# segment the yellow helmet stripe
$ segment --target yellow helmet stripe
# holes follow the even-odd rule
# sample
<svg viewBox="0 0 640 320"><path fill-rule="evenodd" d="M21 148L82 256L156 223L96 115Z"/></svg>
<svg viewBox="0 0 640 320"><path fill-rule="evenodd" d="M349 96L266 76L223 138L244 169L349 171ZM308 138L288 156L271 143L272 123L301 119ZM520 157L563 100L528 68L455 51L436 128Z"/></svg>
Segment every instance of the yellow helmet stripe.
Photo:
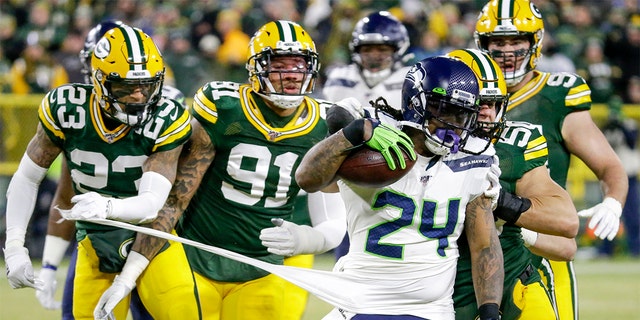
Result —
<svg viewBox="0 0 640 320"><path fill-rule="evenodd" d="M481 73L480 77L484 88L499 89L498 84L497 71L494 67L494 63L493 65L486 56L473 51L474 50L466 50L472 57L475 61L482 68L479 68Z"/></svg>

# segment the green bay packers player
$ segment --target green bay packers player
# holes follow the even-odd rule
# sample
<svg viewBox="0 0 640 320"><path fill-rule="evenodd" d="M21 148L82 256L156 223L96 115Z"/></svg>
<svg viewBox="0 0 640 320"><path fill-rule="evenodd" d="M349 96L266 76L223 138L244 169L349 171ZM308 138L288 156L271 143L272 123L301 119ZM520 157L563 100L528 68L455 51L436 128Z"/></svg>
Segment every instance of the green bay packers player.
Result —
<svg viewBox="0 0 640 320"><path fill-rule="evenodd" d="M14 288L28 287L41 288L41 282L34 279L32 267L27 250L23 247L25 232L32 210L38 186L51 163L61 152L66 157L76 195L70 200L75 204L71 209L61 211L62 217L72 220L104 218L140 223L151 221L164 203L175 177L177 161L183 144L191 135L190 115L178 102L161 97L164 74L164 64L160 53L150 37L138 29L122 25L107 32L97 44L91 60L93 85L77 84L64 85L48 93L43 100L38 111L40 122L35 135L31 140L7 191L7 241L4 249L9 283ZM180 244L170 243L152 264L138 252L128 251L136 234L126 230L106 227L79 220L76 224L78 245L76 268L73 314L75 319L94 319L94 308L99 304L100 296L114 281L130 291L136 284L148 309L155 318L167 319L197 316L197 298L184 251ZM138 280L120 272L125 264L138 268L149 266L145 275ZM128 301L115 307L114 318L125 319L128 308ZM108 316L97 314L95 318Z"/></svg>
<svg viewBox="0 0 640 320"><path fill-rule="evenodd" d="M506 84L500 67L486 53L472 49L454 50L446 55L463 61L473 69L480 80L481 86L477 134L493 142L499 159L501 192L494 214L501 222L499 237L504 257L505 281L501 309L502 319L556 319L555 311L539 275L532 263L532 255L527 246L541 254L570 260L577 249L574 240L579 224L575 208L568 192L552 180L546 167L548 152L546 141L538 125L517 121L504 121L504 112L508 104ZM454 290L454 304L456 308L456 319L474 319L477 309L471 274L470 256L465 238L460 244L460 253ZM544 245L545 241L553 244L553 251L534 249L536 245ZM530 228L522 236L521 227Z"/></svg>
<svg viewBox="0 0 640 320"><path fill-rule="evenodd" d="M327 135L327 125L322 116L328 106L307 96L313 91L320 67L314 41L300 25L287 21L272 21L261 27L251 39L247 67L250 78L249 84L216 81L208 83L197 91L191 111L193 134L179 161L177 179L166 203L153 223L155 228L168 230L177 222L176 230L182 237L236 252L274 264L283 264L283 255L315 254L329 250L341 241L346 222L344 216L332 218L328 209L325 217L317 217L309 210L314 227L298 225L290 222L299 190L294 174L304 154ZM284 280L261 269L187 246L185 250L195 276L204 319L283 319L288 312L288 301L284 301ZM138 237L133 247L154 254L163 242L153 237ZM262 229L270 229L269 238L261 237ZM262 241L283 241L266 247Z"/></svg>
<svg viewBox="0 0 640 320"><path fill-rule="evenodd" d="M491 0L483 8L478 18L474 35L478 48L491 55L503 71L510 96L506 115L509 120L527 121L540 127L548 145L550 175L559 185L565 187L571 154L580 159L594 172L603 186L604 200L592 208L580 212L579 216L592 217L588 227L594 229L594 234L603 239L613 239L617 233L622 209L620 204L625 202L628 186L624 170L617 156L591 118L588 111L591 105L590 90L584 79L573 73L547 73L536 70L536 64L541 54L541 47L544 31L542 15L536 6L528 0ZM561 320L577 319L577 292L575 276L571 262L560 262L542 258L539 262L540 272L549 289Z"/></svg>

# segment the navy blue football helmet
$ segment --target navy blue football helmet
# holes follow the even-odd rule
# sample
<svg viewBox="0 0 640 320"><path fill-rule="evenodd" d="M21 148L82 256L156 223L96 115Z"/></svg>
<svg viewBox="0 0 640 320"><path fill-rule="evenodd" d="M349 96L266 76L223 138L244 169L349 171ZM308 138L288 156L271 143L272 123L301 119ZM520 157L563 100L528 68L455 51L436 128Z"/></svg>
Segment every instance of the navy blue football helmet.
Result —
<svg viewBox="0 0 640 320"><path fill-rule="evenodd" d="M439 155L445 155L449 153L455 153L461 150L466 152L465 145L470 133L474 128L479 110L479 83L474 71L463 62L449 57L438 56L424 59L413 66L407 74L404 81L402 91L402 125L422 130L426 136L425 144L432 153ZM429 128L430 123L437 128L432 133Z"/></svg>
<svg viewBox="0 0 640 320"><path fill-rule="evenodd" d="M85 40L84 46L79 55L80 60L82 64L82 68L81 72L83 73L85 79L85 83L90 84L92 83L91 78L91 55L95 48L96 44L104 35L108 31L123 24L121 21L115 20L108 20L100 23L93 28L89 31Z"/></svg>
<svg viewBox="0 0 640 320"><path fill-rule="evenodd" d="M373 86L390 75L392 70L398 67L410 44L408 32L404 25L400 21L387 11L380 11L371 14L363 18L357 22L352 33L352 38L349 44L352 60L360 67L362 74L369 85ZM368 70L367 63L360 54L360 48L364 45L388 45L394 48L394 52L389 67L383 70L373 72Z"/></svg>

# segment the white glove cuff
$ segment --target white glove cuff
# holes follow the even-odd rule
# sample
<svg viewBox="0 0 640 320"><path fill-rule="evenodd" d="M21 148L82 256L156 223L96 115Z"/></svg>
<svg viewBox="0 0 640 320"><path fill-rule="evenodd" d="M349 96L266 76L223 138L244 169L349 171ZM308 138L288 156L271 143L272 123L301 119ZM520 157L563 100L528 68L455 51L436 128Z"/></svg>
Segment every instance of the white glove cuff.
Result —
<svg viewBox="0 0 640 320"><path fill-rule="evenodd" d="M525 228L521 228L521 232L522 238L524 242L525 247L529 247L534 246L536 242L538 237L538 233L534 231Z"/></svg>
<svg viewBox="0 0 640 320"><path fill-rule="evenodd" d="M20 162L18 169L14 174L9 184L6 195L7 199L6 210L6 247L14 246L19 247L23 247L27 228L35 206L39 185L46 175L48 169L39 166L25 153Z"/></svg>
<svg viewBox="0 0 640 320"><path fill-rule="evenodd" d="M172 187L172 183L165 177L158 173L149 171L143 174L141 180L138 195L124 199L110 199L111 203L111 210L107 217L110 219L118 220L138 224L148 222L156 218L158 212L164 204Z"/></svg>
<svg viewBox="0 0 640 320"><path fill-rule="evenodd" d="M43 254L42 262L43 268L50 268L53 270L59 266L70 243L70 241L62 239L64 238L51 235L47 235L45 239Z"/></svg>
<svg viewBox="0 0 640 320"><path fill-rule="evenodd" d="M294 228L289 230L296 233L296 234L294 239L298 241L299 245L297 246L295 251L293 255L306 254L315 254L322 253L328 250L325 239L325 236L320 232L309 226L305 225L299 225Z"/></svg>
<svg viewBox="0 0 640 320"><path fill-rule="evenodd" d="M622 207L621 203L617 200L611 197L607 197L603 200L602 204L608 208L615 213L618 218L620 218L622 211Z"/></svg>
<svg viewBox="0 0 640 320"><path fill-rule="evenodd" d="M130 288L135 287L136 281L140 274L145 270L149 263L149 261L146 257L139 253L135 251L130 251L124 266L122 270L117 279L123 282Z"/></svg>

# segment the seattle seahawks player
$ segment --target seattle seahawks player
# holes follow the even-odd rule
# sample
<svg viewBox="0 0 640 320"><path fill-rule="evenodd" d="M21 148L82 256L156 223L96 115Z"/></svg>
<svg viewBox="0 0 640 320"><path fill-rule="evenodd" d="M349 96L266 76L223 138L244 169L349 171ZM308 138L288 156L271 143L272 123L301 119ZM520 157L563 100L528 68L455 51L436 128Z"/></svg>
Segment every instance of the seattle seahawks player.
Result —
<svg viewBox="0 0 640 320"><path fill-rule="evenodd" d="M174 180L177 161L183 144L191 135L190 116L180 103L161 97L165 66L161 56L151 38L138 29L120 25L106 32L97 44L91 56L91 85L76 84L64 85L48 93L40 105L38 131L31 141L7 192L7 239L5 253L8 277L11 286L17 288L29 286L42 289L42 283L34 278L28 253L23 246L26 227L38 185L50 164L61 153L65 155L76 195L71 200L73 208L60 211L65 219L107 218L142 224L153 219L164 202ZM136 233L77 221L78 252L75 271L73 316L77 319L94 319L93 311L102 293L114 278L116 282L128 280L128 275L120 272L124 264L145 267L149 262L141 255L128 249ZM197 315L197 300L194 282L182 281L189 278L189 268L181 245L172 243L165 248L160 259L149 265L149 272L136 283L152 315L157 318L169 318L172 313ZM117 307L116 316L124 319L128 310L128 302ZM175 279L186 270L185 276L177 286ZM172 263L171 275L166 274L166 263ZM171 295L162 294L169 288L173 291Z"/></svg>
<svg viewBox="0 0 640 320"><path fill-rule="evenodd" d="M62 169L56 192L52 201L49 213L49 219L42 260L43 267L38 273L38 277L43 283L43 290L36 290L36 295L42 306L48 309L57 309L62 308L62 320L72 320L73 290L73 284L75 272L77 248L73 249L63 289L62 302L56 301L54 297L57 285L56 280L56 271L61 262L75 232L75 222L70 220L61 220L60 212L54 208L59 207L67 210L72 207L70 200L74 193L69 170L66 161L62 161ZM122 25L121 21L108 20L100 23L90 30L85 39L84 46L79 55L86 84L91 84L91 56L99 39L109 30ZM151 317L142 304L136 290L134 288L131 299L131 313L134 320L151 320ZM163 83L162 90L162 96L179 102L184 105L185 97L178 89Z"/></svg>
<svg viewBox="0 0 640 320"><path fill-rule="evenodd" d="M322 115L327 105L307 96L313 91L319 68L318 57L314 42L306 31L294 22L280 20L268 22L255 33L250 42L247 63L250 79L250 84L216 81L208 83L197 91L192 108L194 133L180 160L176 182L166 203L153 224L156 228L168 230L175 224L179 235L188 239L226 249L274 264L282 264L285 248L265 247L260 237L262 230L278 226L289 236L284 242L294 245L290 249L293 255L322 253L337 245L344 231L345 217L324 216L311 227L290 223L295 200L300 189L293 175L303 155L327 134L327 125ZM283 319L288 310L284 295L284 280L261 269L188 246L186 250L202 301L202 314L208 319ZM154 237L137 237L132 250L139 248L150 258L159 250L164 242ZM115 290L112 299L120 299ZM330 241L337 234L336 241Z"/></svg>
<svg viewBox="0 0 640 320"><path fill-rule="evenodd" d="M540 55L544 31L543 17L537 7L530 0L491 0L483 8L477 20L474 36L478 49L490 54L503 71L510 96L506 115L511 120L525 121L540 126L547 141L549 153L549 168L551 176L560 186L565 187L571 154L580 159L595 173L602 185L604 200L593 208L579 212L581 216L592 217L588 227L594 229L594 234L603 239L613 239L618 231L622 209L628 189L628 180L622 164L602 133L593 121L588 110L591 106L590 88L581 77L572 73L548 73L535 70ZM577 288L572 262L539 259L538 267L557 307L560 320L578 319Z"/></svg>
<svg viewBox="0 0 640 320"><path fill-rule="evenodd" d="M446 57L434 57L425 59L414 65L405 77L402 92L402 132L370 118L359 118L314 146L305 156L296 173L296 182L308 192L333 188L337 171L350 148L366 145L391 154L400 168L405 163L401 151L418 158L411 171L397 182L381 188L370 188L338 180L339 190L347 206L348 233L350 242L349 252L338 261L334 269L343 278L367 284L370 289L359 294L366 314L353 310L335 309L323 319L455 319L452 296L458 252L457 240L464 232L469 240L476 296L478 300L480 319L498 319L502 294L503 266L502 254L491 210L492 201L487 192L500 190L488 179L495 156L494 148L484 140L470 135L475 123L478 110L479 83L475 73L461 61Z"/></svg>
<svg viewBox="0 0 640 320"><path fill-rule="evenodd" d="M471 48L451 51L447 56L461 60L474 70L481 83L478 125L475 134L493 142L499 159L501 190L494 216L500 219L499 236L504 257L505 282L501 308L502 319L555 319L556 315L550 299L532 261L531 249L543 256L550 256L560 260L571 260L577 248L574 240L579 224L575 208L568 192L554 182L549 175L546 165L548 152L545 139L538 126L518 121L505 121L504 112L508 104L506 84L500 68L486 53ZM471 272L471 259L466 239L463 235L459 242L460 254L453 297L457 319L474 319L477 312L477 307ZM538 250L545 242L551 243L554 251Z"/></svg>
<svg viewBox="0 0 640 320"><path fill-rule="evenodd" d="M356 119L368 115L372 117L376 114L375 110L371 102L376 102L380 96L387 102L383 105L388 105L398 111L400 110L402 84L410 66L404 66L405 54L410 44L408 33L404 25L400 21L387 11L378 11L370 14L357 22L352 33L352 38L349 45L353 63L343 66L333 68L329 73L322 92L325 99L329 101L336 102ZM348 239L345 234L343 242L333 251L337 259L344 255L349 248ZM385 123L391 119L387 113L377 113L379 119ZM330 124L330 133L334 130Z"/></svg>

